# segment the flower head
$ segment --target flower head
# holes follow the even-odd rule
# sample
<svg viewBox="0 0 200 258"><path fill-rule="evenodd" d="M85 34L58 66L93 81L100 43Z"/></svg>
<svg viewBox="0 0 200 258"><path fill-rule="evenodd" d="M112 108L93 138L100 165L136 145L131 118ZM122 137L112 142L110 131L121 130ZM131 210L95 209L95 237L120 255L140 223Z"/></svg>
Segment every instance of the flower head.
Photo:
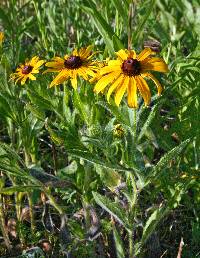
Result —
<svg viewBox="0 0 200 258"><path fill-rule="evenodd" d="M149 71L168 72L168 68L167 65L162 58L152 57L154 53L150 48L146 48L137 56L134 50L121 50L116 52L117 56L117 60L112 60L108 61L108 65L100 69L101 78L95 86L94 91L98 93L103 91L110 83L111 85L107 93L107 97L108 103L112 93L115 92L115 102L118 107L125 93L127 90L128 102L128 106L132 108L137 108L137 91L138 89L143 98L146 106L149 105L151 98L151 93L148 85L144 78L149 78L156 84L159 96L161 94L162 88L159 82Z"/></svg>
<svg viewBox="0 0 200 258"><path fill-rule="evenodd" d="M65 81L69 79L71 80L72 87L77 90L77 77L79 76L83 78L85 80L89 80L88 75L94 78L95 74L96 69L97 71L96 62L92 61L91 58L93 55L91 52L92 46L88 46L87 48L82 48L78 51L77 49L74 50L71 55L65 55L64 58L56 57L55 56L51 62L47 62L46 65L49 68L44 72L57 72L58 74L51 83L50 87L61 84Z"/></svg>
<svg viewBox="0 0 200 258"><path fill-rule="evenodd" d="M11 79L16 81L14 82L16 83L19 81L21 81L21 85L24 85L27 79L34 80L36 80L36 78L33 74L39 73L39 69L41 65L46 61L42 60L39 60L39 58L38 56L34 56L31 60L26 61L25 64L22 64L17 68L15 73L11 74Z"/></svg>

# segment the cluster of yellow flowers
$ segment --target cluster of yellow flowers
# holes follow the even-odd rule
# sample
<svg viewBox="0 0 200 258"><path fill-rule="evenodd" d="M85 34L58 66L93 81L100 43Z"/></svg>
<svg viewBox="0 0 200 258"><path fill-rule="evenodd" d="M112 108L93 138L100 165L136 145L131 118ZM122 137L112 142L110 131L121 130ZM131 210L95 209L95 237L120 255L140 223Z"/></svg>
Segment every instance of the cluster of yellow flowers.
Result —
<svg viewBox="0 0 200 258"><path fill-rule="evenodd" d="M134 50L120 49L116 54L118 59L102 62L91 60L95 53L96 52L92 52L92 46L88 46L87 48L81 48L80 50L74 49L71 55L65 55L64 58L58 57L54 57L51 62L46 62L45 66L48 68L44 73L50 72L57 73L50 85L50 87L62 84L65 80L70 80L72 86L76 91L77 87L77 78L80 77L91 82L97 82L93 90L97 93L101 92L105 93L105 89L109 84L110 86L107 92L107 97L108 103L112 93L115 92L115 102L118 107L119 105L126 91L127 91L128 106L132 108L137 108L138 105L137 100L137 89L140 93L146 106L149 105L151 98L151 92L145 78L151 79L157 87L158 93L160 96L162 88L158 80L148 71L168 72L168 67L162 58L154 57L154 52L149 48L145 48L138 56ZM15 80L16 82L21 81L22 86L28 79L32 80L36 80L34 74L39 73L39 69L45 62L44 60L39 60L39 56L34 56L31 60L27 61L16 69L16 72L11 75L11 79Z"/></svg>

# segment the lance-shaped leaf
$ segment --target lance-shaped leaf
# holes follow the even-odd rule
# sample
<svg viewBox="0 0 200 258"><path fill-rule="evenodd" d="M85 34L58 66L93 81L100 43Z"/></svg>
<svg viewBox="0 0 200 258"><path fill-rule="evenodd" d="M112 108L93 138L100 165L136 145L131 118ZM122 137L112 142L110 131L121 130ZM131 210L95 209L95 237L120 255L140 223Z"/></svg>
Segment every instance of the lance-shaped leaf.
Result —
<svg viewBox="0 0 200 258"><path fill-rule="evenodd" d="M112 54L116 51L124 48L123 44L117 36L118 35L115 35L112 28L106 21L97 9L97 7L93 1L84 0L84 6L82 6L83 10L85 10L92 18L94 24L103 38L109 50Z"/></svg>
<svg viewBox="0 0 200 258"><path fill-rule="evenodd" d="M146 183L151 182L149 181L153 178L151 177L158 177L159 173L162 169L166 168L170 160L171 160L179 156L183 149L187 146L190 141L190 139L188 139L184 141L179 145L174 148L164 155L154 167L152 171L149 175L147 179Z"/></svg>
<svg viewBox="0 0 200 258"><path fill-rule="evenodd" d="M31 185L27 186L29 185L24 186L26 185L22 185L20 186L15 186L3 188L0 190L0 194L11 195L17 192L30 192L34 189L39 189L40 187L41 186Z"/></svg>
<svg viewBox="0 0 200 258"><path fill-rule="evenodd" d="M83 150L75 149L68 149L68 153L75 157L82 158L82 159L87 161L93 164L102 166L106 168L113 169L117 171L131 172L134 173L138 174L140 171L136 168L135 167L127 168L119 164L118 165L114 165L111 163L107 163L109 162L104 161L94 154L89 152L87 149Z"/></svg>
<svg viewBox="0 0 200 258"><path fill-rule="evenodd" d="M113 227L113 234L115 243L117 258L125 258L125 256L123 242L120 235L117 230L114 224Z"/></svg>
<svg viewBox="0 0 200 258"><path fill-rule="evenodd" d="M121 224L129 231L131 230L131 227L129 223L128 217L125 211L119 205L119 204L112 202L110 199L95 192L93 192L93 196L97 204L103 208L105 210L112 216Z"/></svg>

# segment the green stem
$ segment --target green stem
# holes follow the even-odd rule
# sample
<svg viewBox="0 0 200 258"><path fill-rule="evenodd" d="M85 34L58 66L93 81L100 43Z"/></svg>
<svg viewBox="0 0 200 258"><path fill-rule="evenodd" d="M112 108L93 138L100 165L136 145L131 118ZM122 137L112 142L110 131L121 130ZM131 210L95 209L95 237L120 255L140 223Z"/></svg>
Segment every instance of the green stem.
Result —
<svg viewBox="0 0 200 258"><path fill-rule="evenodd" d="M16 213L18 221L20 221L21 215L21 202L20 193L16 192L15 195L16 209Z"/></svg>
<svg viewBox="0 0 200 258"><path fill-rule="evenodd" d="M132 17L133 9L133 5L132 1L129 5L128 20L128 50L132 49L131 48L132 42Z"/></svg>
<svg viewBox="0 0 200 258"><path fill-rule="evenodd" d="M40 13L40 11L38 7L38 4L36 0L33 0L33 3L34 7L37 20L38 25L41 35L43 44L45 49L48 50L48 45L46 37L46 30L45 25L43 21L45 20L44 17L45 19L44 15L42 18L42 13Z"/></svg>
<svg viewBox="0 0 200 258"><path fill-rule="evenodd" d="M60 215L63 215L64 214L64 210L59 206L54 198L51 193L49 189L45 189L44 191L47 196L49 200L51 205L57 210Z"/></svg>
<svg viewBox="0 0 200 258"><path fill-rule="evenodd" d="M11 245L8 234L5 224L5 221L3 207L2 197L0 194L0 226L2 233L5 243L6 246L8 250L11 250Z"/></svg>
<svg viewBox="0 0 200 258"><path fill-rule="evenodd" d="M88 115L85 109L84 105L81 100L79 93L75 90L74 91L74 96L76 101L75 102L76 107L79 111L81 114L84 121L89 128L90 124L90 123Z"/></svg>
<svg viewBox="0 0 200 258"><path fill-rule="evenodd" d="M115 18L116 28L115 32L118 37L119 35L119 13L116 9L116 14Z"/></svg>
<svg viewBox="0 0 200 258"><path fill-rule="evenodd" d="M130 175L133 188L132 193L133 195L131 205L130 210L131 214L133 210L137 201L137 187L134 176L131 172L129 175Z"/></svg>
<svg viewBox="0 0 200 258"><path fill-rule="evenodd" d="M133 254L134 256L133 251L133 233L131 232L129 232L129 258L134 258L134 257Z"/></svg>
<svg viewBox="0 0 200 258"><path fill-rule="evenodd" d="M20 224L19 231L19 236L20 242L22 246L25 246L25 239L23 235L23 233L21 229L21 204L22 196L20 192L16 192L15 195L15 203L16 215L17 219ZM16 181L14 177L10 176L9 178L11 181L13 186L16 186Z"/></svg>
<svg viewBox="0 0 200 258"><path fill-rule="evenodd" d="M85 200L83 200L83 205L82 203L84 211L85 223L86 230L88 233L88 231L90 227L90 211L88 202Z"/></svg>
<svg viewBox="0 0 200 258"><path fill-rule="evenodd" d="M134 136L133 134L134 140L134 144L136 147L137 133L137 110L135 107L133 110L133 132Z"/></svg>
<svg viewBox="0 0 200 258"><path fill-rule="evenodd" d="M24 155L26 167L29 167L30 163L30 157L28 152L25 148Z"/></svg>
<svg viewBox="0 0 200 258"><path fill-rule="evenodd" d="M28 193L27 196L28 194L29 209L30 214L31 228L33 234L34 232L36 227L35 224L34 214L33 205L32 197L32 193Z"/></svg>
<svg viewBox="0 0 200 258"><path fill-rule="evenodd" d="M33 234L35 230L35 224L34 211L32 198L32 194L31 192L27 192L28 201L29 205L29 210L30 216L31 228ZM25 161L26 167L30 167L29 166L31 162L31 158L27 150L25 149L24 153L25 157Z"/></svg>
<svg viewBox="0 0 200 258"><path fill-rule="evenodd" d="M87 194L89 190L90 182L91 184L92 175L91 164L87 163L87 165L86 163L84 167L85 169L85 175L84 180L83 193L84 191L83 198L83 206L85 213L85 220L86 230L88 231L90 227L90 215L89 202Z"/></svg>

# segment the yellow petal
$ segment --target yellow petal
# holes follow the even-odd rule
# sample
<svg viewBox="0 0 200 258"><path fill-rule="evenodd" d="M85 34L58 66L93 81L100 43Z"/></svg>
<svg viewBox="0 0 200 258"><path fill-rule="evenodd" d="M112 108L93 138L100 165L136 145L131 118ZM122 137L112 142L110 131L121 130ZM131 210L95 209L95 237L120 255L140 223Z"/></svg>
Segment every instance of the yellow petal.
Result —
<svg viewBox="0 0 200 258"><path fill-rule="evenodd" d="M106 66L100 69L100 74L102 75L115 71L121 71L121 67L119 66Z"/></svg>
<svg viewBox="0 0 200 258"><path fill-rule="evenodd" d="M123 63L119 60L111 60L109 61L108 62L108 66L121 66L122 64Z"/></svg>
<svg viewBox="0 0 200 258"><path fill-rule="evenodd" d="M137 56L137 60L140 61L141 61L147 58L148 57L152 54L153 54L153 52L150 48L146 48Z"/></svg>
<svg viewBox="0 0 200 258"><path fill-rule="evenodd" d="M38 62L39 58L38 56L34 56L29 63L32 67L33 66Z"/></svg>
<svg viewBox="0 0 200 258"><path fill-rule="evenodd" d="M79 54L80 57L84 59L85 59L90 56L93 46L91 45L90 45L86 48L84 48L80 49Z"/></svg>
<svg viewBox="0 0 200 258"><path fill-rule="evenodd" d="M44 60L41 60L37 62L34 67L36 69L43 65L45 62Z"/></svg>
<svg viewBox="0 0 200 258"><path fill-rule="evenodd" d="M118 77L120 73L114 72L111 73L102 77L97 83L94 88L94 91L98 93L104 89L107 85L113 81Z"/></svg>
<svg viewBox="0 0 200 258"><path fill-rule="evenodd" d="M141 76L136 76L138 77L135 77L137 85L138 90L139 88L140 93L142 96L144 100L145 106L149 105L151 98L151 93L149 88L146 82Z"/></svg>
<svg viewBox="0 0 200 258"><path fill-rule="evenodd" d="M22 76L20 76L16 79L15 84L24 77ZM14 78L13 77L13 79L14 79Z"/></svg>
<svg viewBox="0 0 200 258"><path fill-rule="evenodd" d="M129 81L128 88L128 106L131 108L137 108L137 91L136 82L134 78L132 76Z"/></svg>
<svg viewBox="0 0 200 258"><path fill-rule="evenodd" d="M27 75L25 76L24 77L21 81L21 85L24 85L27 79L28 79Z"/></svg>
<svg viewBox="0 0 200 258"><path fill-rule="evenodd" d="M87 68L83 67L81 67L77 69L77 74L78 72L79 76L83 77L84 80L88 80L87 72Z"/></svg>
<svg viewBox="0 0 200 258"><path fill-rule="evenodd" d="M146 73L146 75L145 73L146 77L150 78L156 85L157 87L158 95L161 95L162 89L162 87L160 83L157 79L158 78L154 77L151 73Z"/></svg>
<svg viewBox="0 0 200 258"><path fill-rule="evenodd" d="M157 57L150 57L146 58L146 59L141 62L143 63L150 63L161 62L165 61L161 58Z"/></svg>
<svg viewBox="0 0 200 258"><path fill-rule="evenodd" d="M49 72L59 72L59 70L57 69L49 69L45 70L42 74L45 74Z"/></svg>
<svg viewBox="0 0 200 258"><path fill-rule="evenodd" d="M74 49L72 53L73 53L73 56L77 56L78 54L78 53L77 49Z"/></svg>
<svg viewBox="0 0 200 258"><path fill-rule="evenodd" d="M97 75L96 74L93 70L88 67L89 68L85 68L87 69L86 72L87 74L93 77Z"/></svg>
<svg viewBox="0 0 200 258"><path fill-rule="evenodd" d="M58 61L53 62L55 61L49 62L48 61L45 65L45 66L53 68L61 69L64 68L64 61L63 59L61 63L61 61L57 62Z"/></svg>
<svg viewBox="0 0 200 258"><path fill-rule="evenodd" d="M119 86L119 88L121 84L122 85L124 80L124 76L122 75L120 76L119 76L111 86L108 91L107 94L107 100L109 103L110 97L111 95L114 90Z"/></svg>
<svg viewBox="0 0 200 258"><path fill-rule="evenodd" d="M151 71L165 72L169 72L168 66L167 65L163 59L159 58L150 58L147 63L142 64L142 70L144 71L153 70Z"/></svg>
<svg viewBox="0 0 200 258"><path fill-rule="evenodd" d="M32 68L34 69L30 72L35 74L39 73L39 70L38 69Z"/></svg>
<svg viewBox="0 0 200 258"><path fill-rule="evenodd" d="M71 83L73 88L76 90L77 88L77 77L75 75L75 77L71 79Z"/></svg>
<svg viewBox="0 0 200 258"><path fill-rule="evenodd" d="M137 59L136 58L136 52L133 50L129 50L128 57L129 58Z"/></svg>
<svg viewBox="0 0 200 258"><path fill-rule="evenodd" d="M116 55L122 59L122 60L126 60L128 57L128 55L125 50L122 49L120 50L117 52L116 51Z"/></svg>
<svg viewBox="0 0 200 258"><path fill-rule="evenodd" d="M36 80L36 77L30 73L28 76L31 80Z"/></svg>
<svg viewBox="0 0 200 258"><path fill-rule="evenodd" d="M130 77L126 76L124 80L123 84L120 84L122 85L118 87L115 95L115 102L118 107L119 105L120 104L124 94L127 89L129 83Z"/></svg>
<svg viewBox="0 0 200 258"><path fill-rule="evenodd" d="M52 86L60 84L62 83L67 80L67 79L69 76L69 71L67 70L63 70L54 78L55 79L51 82L50 87L54 87Z"/></svg>

